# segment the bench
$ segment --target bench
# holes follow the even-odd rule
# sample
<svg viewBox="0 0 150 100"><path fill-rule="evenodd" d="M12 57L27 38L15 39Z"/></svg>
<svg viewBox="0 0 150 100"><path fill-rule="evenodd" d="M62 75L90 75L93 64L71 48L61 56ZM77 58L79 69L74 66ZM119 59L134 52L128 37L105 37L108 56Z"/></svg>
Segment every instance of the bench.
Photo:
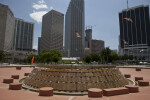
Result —
<svg viewBox="0 0 150 100"><path fill-rule="evenodd" d="M21 70L21 67L16 67L16 70Z"/></svg>
<svg viewBox="0 0 150 100"><path fill-rule="evenodd" d="M9 85L9 89L12 90L21 90L22 86L22 84L20 83L10 83Z"/></svg>
<svg viewBox="0 0 150 100"><path fill-rule="evenodd" d="M42 87L44 88L40 88L39 91L39 96L53 96L53 88L49 87Z"/></svg>
<svg viewBox="0 0 150 100"><path fill-rule="evenodd" d="M88 89L88 97L102 97L102 93L103 94L101 89L95 88L92 88Z"/></svg>
<svg viewBox="0 0 150 100"><path fill-rule="evenodd" d="M13 78L5 78L7 79L3 79L3 83L8 83L6 84L13 83Z"/></svg>
<svg viewBox="0 0 150 100"><path fill-rule="evenodd" d="M141 68L136 68L136 71L141 71Z"/></svg>
<svg viewBox="0 0 150 100"><path fill-rule="evenodd" d="M125 79L126 78L130 78L132 76L129 74L124 74Z"/></svg>
<svg viewBox="0 0 150 100"><path fill-rule="evenodd" d="M103 91L103 95L106 96L111 96L115 95L128 94L129 93L129 89L124 87L120 88L116 88L104 89Z"/></svg>
<svg viewBox="0 0 150 100"><path fill-rule="evenodd" d="M131 85L127 85L124 87L128 88L130 93L134 93L139 92L139 87L137 86Z"/></svg>
<svg viewBox="0 0 150 100"><path fill-rule="evenodd" d="M135 77L135 81L142 80L143 80L143 77Z"/></svg>
<svg viewBox="0 0 150 100"><path fill-rule="evenodd" d="M24 76L27 76L31 73L24 73Z"/></svg>
<svg viewBox="0 0 150 100"><path fill-rule="evenodd" d="M139 86L149 86L149 81L147 81L139 80L138 83Z"/></svg>
<svg viewBox="0 0 150 100"><path fill-rule="evenodd" d="M15 79L19 79L19 75L12 75L11 78Z"/></svg>

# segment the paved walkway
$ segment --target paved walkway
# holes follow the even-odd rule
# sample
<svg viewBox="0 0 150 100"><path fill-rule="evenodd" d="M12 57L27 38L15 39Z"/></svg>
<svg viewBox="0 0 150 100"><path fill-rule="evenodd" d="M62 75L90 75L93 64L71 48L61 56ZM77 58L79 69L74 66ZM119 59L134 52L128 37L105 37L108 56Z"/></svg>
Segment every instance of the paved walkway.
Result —
<svg viewBox="0 0 150 100"><path fill-rule="evenodd" d="M14 74L18 74L20 75L20 79L24 77L24 73L26 73L31 72L33 68L29 68L25 67L20 70L16 70L15 68L0 68L0 100L150 100L150 87L140 87L140 92L138 93L133 93L121 95L114 96L110 96L108 97L104 96L101 98L88 98L88 96L71 96L59 95L55 95L51 97L46 97L38 96L38 93L34 92L27 91L22 89L23 90L8 90L8 86L10 85L2 83L3 78L9 78ZM136 69L126 68L120 68L120 71L124 74L131 74L131 79L134 79L135 76L143 76L144 80L146 80L150 81L150 69L141 69L143 70L138 72L134 70ZM17 81L19 80L14 80Z"/></svg>

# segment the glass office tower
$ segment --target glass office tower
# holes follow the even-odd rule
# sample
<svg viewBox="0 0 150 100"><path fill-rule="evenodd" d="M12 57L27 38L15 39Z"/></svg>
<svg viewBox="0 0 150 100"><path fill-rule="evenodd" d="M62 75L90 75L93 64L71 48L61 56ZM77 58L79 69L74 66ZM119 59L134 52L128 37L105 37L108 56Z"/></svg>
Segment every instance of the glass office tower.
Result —
<svg viewBox="0 0 150 100"><path fill-rule="evenodd" d="M31 51L33 46L33 42L34 28L34 23L25 21L21 19L17 18L15 18L15 25L14 38L14 42L13 44L14 50L23 51Z"/></svg>
<svg viewBox="0 0 150 100"><path fill-rule="evenodd" d="M71 57L78 57L83 58L84 54L84 50L85 40L84 36L85 18L84 4L84 0L71 0L65 16L65 49L68 53L68 56ZM76 33L76 31L80 36L79 38Z"/></svg>
<svg viewBox="0 0 150 100"><path fill-rule="evenodd" d="M138 59L143 60L149 60L150 58L150 27L149 10L149 6L140 5L140 6L135 7L123 10L119 13L120 31L120 39L119 37L120 43L120 51L122 51L121 55L122 54L124 54L136 56Z"/></svg>

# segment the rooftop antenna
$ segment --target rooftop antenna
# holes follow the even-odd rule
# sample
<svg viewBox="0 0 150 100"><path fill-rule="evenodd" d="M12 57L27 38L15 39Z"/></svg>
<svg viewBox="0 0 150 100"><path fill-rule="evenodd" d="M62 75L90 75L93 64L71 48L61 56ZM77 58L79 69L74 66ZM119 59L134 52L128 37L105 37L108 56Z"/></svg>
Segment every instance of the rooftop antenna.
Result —
<svg viewBox="0 0 150 100"><path fill-rule="evenodd" d="M128 0L127 1L127 10L128 8Z"/></svg>

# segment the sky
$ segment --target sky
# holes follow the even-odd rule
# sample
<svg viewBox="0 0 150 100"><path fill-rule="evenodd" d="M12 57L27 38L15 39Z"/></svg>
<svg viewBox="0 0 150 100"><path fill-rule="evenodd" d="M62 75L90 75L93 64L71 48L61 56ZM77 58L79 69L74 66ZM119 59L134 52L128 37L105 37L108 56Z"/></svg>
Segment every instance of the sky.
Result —
<svg viewBox="0 0 150 100"><path fill-rule="evenodd" d="M118 13L127 8L127 0L85 0L85 26L93 26L93 29L92 38L98 40L103 40L105 43L105 47L109 47L111 49L118 49L120 29L119 28L119 20ZM41 37L42 20L42 16L48 12L53 9L58 11L64 14L66 14L66 13L70 0L0 0L0 3L7 5L8 5L13 12L15 17L23 19L23 20L35 23L34 30L34 37L33 48L36 49L37 49L38 45L38 37ZM150 0L128 0L129 9L131 7L142 5L149 5L150 7Z"/></svg>

